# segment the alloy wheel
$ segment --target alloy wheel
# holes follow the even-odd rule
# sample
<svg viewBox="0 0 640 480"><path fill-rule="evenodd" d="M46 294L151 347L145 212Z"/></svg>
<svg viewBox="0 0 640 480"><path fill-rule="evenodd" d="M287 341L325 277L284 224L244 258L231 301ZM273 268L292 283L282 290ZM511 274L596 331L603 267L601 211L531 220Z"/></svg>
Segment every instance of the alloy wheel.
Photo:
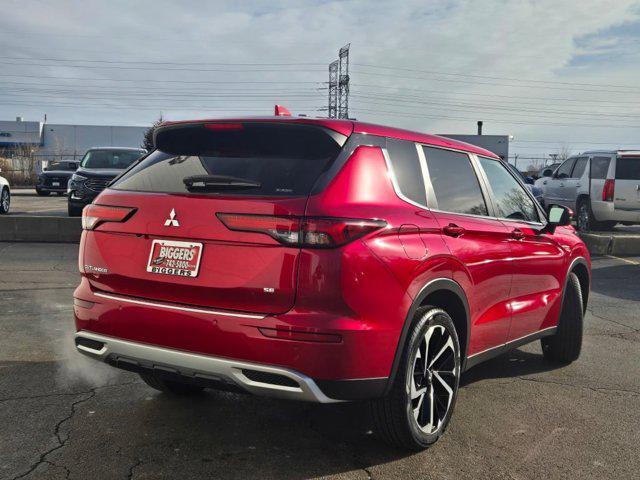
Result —
<svg viewBox="0 0 640 480"><path fill-rule="evenodd" d="M413 416L420 429L427 434L433 434L439 429L445 420L453 403L459 370L456 360L456 353L453 339L445 327L441 325L433 325L428 328L414 356L410 382L410 399Z"/></svg>
<svg viewBox="0 0 640 480"><path fill-rule="evenodd" d="M589 217L588 204L583 201L580 205L579 209L578 214L577 222L578 230L583 231L587 231L589 228Z"/></svg>

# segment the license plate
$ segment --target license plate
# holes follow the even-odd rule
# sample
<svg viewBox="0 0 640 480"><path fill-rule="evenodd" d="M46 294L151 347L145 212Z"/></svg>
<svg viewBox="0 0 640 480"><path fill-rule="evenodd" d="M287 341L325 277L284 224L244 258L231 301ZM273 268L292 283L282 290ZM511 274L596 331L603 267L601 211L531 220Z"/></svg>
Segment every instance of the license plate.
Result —
<svg viewBox="0 0 640 480"><path fill-rule="evenodd" d="M60 186L60 182L52 182L52 186L54 187L58 187Z"/></svg>
<svg viewBox="0 0 640 480"><path fill-rule="evenodd" d="M172 275L186 277L196 277L198 274L203 245L199 243L162 240L154 240L152 244L146 271L157 274Z"/></svg>

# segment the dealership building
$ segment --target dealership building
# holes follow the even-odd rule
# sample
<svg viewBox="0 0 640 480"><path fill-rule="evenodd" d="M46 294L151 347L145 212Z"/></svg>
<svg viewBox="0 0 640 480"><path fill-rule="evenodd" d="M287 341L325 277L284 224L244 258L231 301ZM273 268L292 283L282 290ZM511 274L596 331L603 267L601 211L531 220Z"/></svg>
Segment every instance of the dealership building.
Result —
<svg viewBox="0 0 640 480"><path fill-rule="evenodd" d="M31 147L35 155L45 161L63 159L80 159L89 148L110 146L139 148L143 142L143 136L148 127L129 126L75 125L46 123L37 121L26 121L18 116L15 120L9 121L0 120L0 151L10 151L18 147Z"/></svg>

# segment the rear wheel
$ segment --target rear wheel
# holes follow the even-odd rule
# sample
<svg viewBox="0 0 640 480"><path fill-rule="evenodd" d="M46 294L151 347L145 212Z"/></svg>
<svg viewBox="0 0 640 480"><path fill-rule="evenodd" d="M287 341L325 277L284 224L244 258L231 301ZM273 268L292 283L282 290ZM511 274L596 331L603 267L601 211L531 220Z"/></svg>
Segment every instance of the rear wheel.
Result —
<svg viewBox="0 0 640 480"><path fill-rule="evenodd" d="M562 309L556 333L552 336L543 338L541 341L544 357L548 360L559 363L570 363L578 359L581 351L583 331L583 304L582 293L579 280L575 273L570 272L563 301Z"/></svg>
<svg viewBox="0 0 640 480"><path fill-rule="evenodd" d="M3 187L1 192L0 195L0 214L8 214L10 207L11 197L9 189L7 187Z"/></svg>
<svg viewBox="0 0 640 480"><path fill-rule="evenodd" d="M391 390L387 396L370 402L370 409L375 429L380 437L389 443L403 448L416 449L424 449L435 443L444 432L452 415L458 390L460 371L460 351L458 338L452 319L443 309L427 306L418 310L414 319L411 332L403 348L402 359Z"/></svg>
<svg viewBox="0 0 640 480"><path fill-rule="evenodd" d="M577 225L577 229L582 232L587 232L593 230L597 230L600 226L596 220L591 209L590 200L587 198L582 198L578 200L577 209L577 217L576 221Z"/></svg>
<svg viewBox="0 0 640 480"><path fill-rule="evenodd" d="M164 379L152 373L140 373L139 375L146 384L155 389L166 393L170 393L176 395L182 395L186 396L200 393L204 388L200 386L177 381Z"/></svg>

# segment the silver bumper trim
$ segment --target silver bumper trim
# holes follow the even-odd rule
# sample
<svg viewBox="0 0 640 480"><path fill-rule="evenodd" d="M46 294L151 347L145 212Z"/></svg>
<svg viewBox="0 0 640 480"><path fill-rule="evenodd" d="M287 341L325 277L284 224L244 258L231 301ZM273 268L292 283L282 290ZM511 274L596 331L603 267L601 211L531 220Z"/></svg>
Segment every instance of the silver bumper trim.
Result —
<svg viewBox="0 0 640 480"><path fill-rule="evenodd" d="M321 403L331 403L340 402L326 396L312 379L301 373L285 368L198 354L129 341L81 330L75 334L76 339L83 338L103 343L102 349L98 350L76 343L77 350L81 353L104 362L111 357L134 361L148 368L156 368L173 370L182 375L195 377L200 376L222 378L229 380L249 392L258 395ZM242 369L251 370L284 376L296 382L300 387L279 385L254 381L243 375Z"/></svg>

